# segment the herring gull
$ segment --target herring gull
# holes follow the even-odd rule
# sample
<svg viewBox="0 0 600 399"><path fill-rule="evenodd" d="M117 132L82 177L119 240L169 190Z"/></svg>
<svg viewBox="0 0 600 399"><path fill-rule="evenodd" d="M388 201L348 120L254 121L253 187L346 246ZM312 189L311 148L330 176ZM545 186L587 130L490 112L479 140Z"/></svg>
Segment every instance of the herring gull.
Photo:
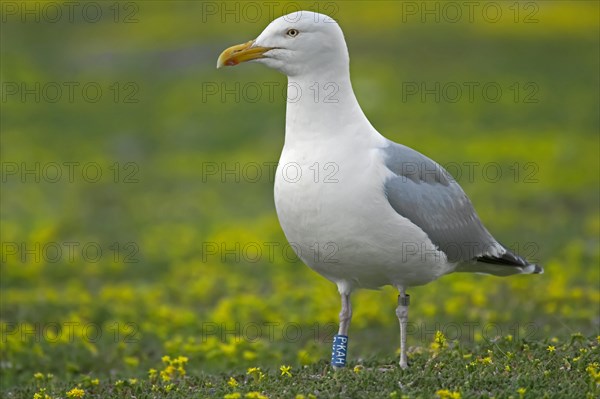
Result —
<svg viewBox="0 0 600 399"><path fill-rule="evenodd" d="M364 288L372 289L387 285L395 286L399 292L396 312L400 326L400 367L407 368L406 346L409 298L407 288L428 283L446 274L459 271L501 275L543 273L542 267L528 262L498 242L482 224L470 201L458 183L440 165L415 150L387 139L374 128L364 114L354 94L349 74L349 56L344 36L337 22L325 15L306 11L299 11L281 17L270 23L256 39L225 49L218 59L217 67L230 66L249 61L259 62L288 76L288 98L286 112L285 141L275 177L274 194L277 215L286 237L305 264L337 285L342 304L339 316L339 330L333 341L332 366L345 367L348 344L348 330L352 315L350 296L355 289ZM327 247L329 251L315 252Z"/></svg>

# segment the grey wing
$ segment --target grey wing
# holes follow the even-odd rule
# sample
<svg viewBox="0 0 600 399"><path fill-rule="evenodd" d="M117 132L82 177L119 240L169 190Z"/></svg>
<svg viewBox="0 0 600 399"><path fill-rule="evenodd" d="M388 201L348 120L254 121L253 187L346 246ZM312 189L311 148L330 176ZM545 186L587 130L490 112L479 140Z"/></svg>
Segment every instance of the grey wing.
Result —
<svg viewBox="0 0 600 399"><path fill-rule="evenodd" d="M385 182L385 190L389 202L395 211L421 228L436 246L445 253L451 262L457 262L473 260L484 261L486 257L500 260L507 250L496 241L482 224L469 199L451 175L438 164L420 153L410 148L390 141L388 146L384 148L386 165L396 176Z"/></svg>

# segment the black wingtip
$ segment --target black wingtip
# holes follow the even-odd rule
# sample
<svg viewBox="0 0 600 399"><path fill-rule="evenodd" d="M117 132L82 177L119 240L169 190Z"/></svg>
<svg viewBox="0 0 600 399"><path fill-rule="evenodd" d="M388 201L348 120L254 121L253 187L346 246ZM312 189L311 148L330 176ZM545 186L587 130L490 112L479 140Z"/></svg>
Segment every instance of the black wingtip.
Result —
<svg viewBox="0 0 600 399"><path fill-rule="evenodd" d="M496 256L486 255L476 258L476 261L491 264L511 267L515 267L521 269L522 273L529 274L543 274L544 270L541 265L529 263L527 260L515 254L507 249L505 253L500 256Z"/></svg>
<svg viewBox="0 0 600 399"><path fill-rule="evenodd" d="M544 273L544 269L541 265L535 264L531 265L534 267L532 274L542 274Z"/></svg>

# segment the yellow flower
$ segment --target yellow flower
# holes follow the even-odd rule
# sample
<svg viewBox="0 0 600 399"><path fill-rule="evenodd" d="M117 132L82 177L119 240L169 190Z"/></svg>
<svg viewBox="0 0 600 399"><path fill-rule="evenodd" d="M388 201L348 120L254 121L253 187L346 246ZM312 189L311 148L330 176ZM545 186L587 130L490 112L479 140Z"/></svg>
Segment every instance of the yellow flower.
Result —
<svg viewBox="0 0 600 399"><path fill-rule="evenodd" d="M135 378L130 378L129 380L128 378L128 383L131 385L136 385L138 382L139 381Z"/></svg>
<svg viewBox="0 0 600 399"><path fill-rule="evenodd" d="M164 388L165 392L169 392L175 388L175 385L173 383L166 385Z"/></svg>
<svg viewBox="0 0 600 399"><path fill-rule="evenodd" d="M90 384L94 386L100 385L99 384L99 379L97 378L95 379L90 380Z"/></svg>
<svg viewBox="0 0 600 399"><path fill-rule="evenodd" d="M224 399L239 399L241 398L241 394L238 392L233 392L235 393L226 394L224 395Z"/></svg>
<svg viewBox="0 0 600 399"><path fill-rule="evenodd" d="M356 365L353 369L354 373L358 374L359 373L365 368L361 365Z"/></svg>
<svg viewBox="0 0 600 399"><path fill-rule="evenodd" d="M85 395L85 391L79 388L74 388L69 391L66 394L68 398L81 398Z"/></svg>
<svg viewBox="0 0 600 399"><path fill-rule="evenodd" d="M44 374L40 372L36 372L34 375L34 378L37 380L44 380Z"/></svg>
<svg viewBox="0 0 600 399"><path fill-rule="evenodd" d="M586 371L596 384L600 384L600 374L598 361L590 364L586 367Z"/></svg>
<svg viewBox="0 0 600 399"><path fill-rule="evenodd" d="M511 370L511 369L510 365L506 365L505 367L505 371L510 372Z"/></svg>
<svg viewBox="0 0 600 399"><path fill-rule="evenodd" d="M254 378L255 382L258 381L262 380L265 376L265 374L261 372L260 368L256 367L252 367L247 370L247 375L251 375Z"/></svg>
<svg viewBox="0 0 600 399"><path fill-rule="evenodd" d="M157 370L153 368L151 368L150 370L149 368L148 375L149 379L152 380L156 378L157 374Z"/></svg>
<svg viewBox="0 0 600 399"><path fill-rule="evenodd" d="M554 347L556 346L550 345L547 347L547 351L552 353L553 352L554 352L556 348Z"/></svg>
<svg viewBox="0 0 600 399"><path fill-rule="evenodd" d="M227 383L228 385L232 387L236 387L238 386L238 382L232 377L230 377Z"/></svg>
<svg viewBox="0 0 600 399"><path fill-rule="evenodd" d="M445 389L440 390L436 391L436 395L441 399L461 399L461 394L458 392L452 391Z"/></svg>
<svg viewBox="0 0 600 399"><path fill-rule="evenodd" d="M479 359L477 360L483 364L484 364L488 365L493 363L491 356L488 356L481 359Z"/></svg>
<svg viewBox="0 0 600 399"><path fill-rule="evenodd" d="M250 399L268 399L268 397L258 392L254 391L252 392L250 392L245 395L245 398Z"/></svg>
<svg viewBox="0 0 600 399"><path fill-rule="evenodd" d="M290 366L282 365L281 367L280 365L281 376L287 376L291 377L292 375L290 372L290 371L292 367Z"/></svg>
<svg viewBox="0 0 600 399"><path fill-rule="evenodd" d="M246 360L251 361L256 359L257 357L256 353L252 351L246 350L244 351L243 351L242 355L245 361Z"/></svg>
<svg viewBox="0 0 600 399"><path fill-rule="evenodd" d="M33 399L53 399L48 395L46 393L46 388L41 388L38 392L33 395Z"/></svg>
<svg viewBox="0 0 600 399"><path fill-rule="evenodd" d="M446 338L442 332L440 331L436 331L435 335L434 340L430 346L432 350L436 351L436 352L443 348L447 346L447 342Z"/></svg>
<svg viewBox="0 0 600 399"><path fill-rule="evenodd" d="M521 398L523 397L526 392L526 388L522 388L522 387L517 389L517 392Z"/></svg>

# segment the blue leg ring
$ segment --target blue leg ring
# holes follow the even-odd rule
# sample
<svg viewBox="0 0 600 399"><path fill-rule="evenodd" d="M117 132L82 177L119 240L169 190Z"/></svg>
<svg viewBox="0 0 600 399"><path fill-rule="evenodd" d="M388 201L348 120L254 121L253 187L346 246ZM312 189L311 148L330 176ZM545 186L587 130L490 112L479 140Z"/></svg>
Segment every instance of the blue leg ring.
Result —
<svg viewBox="0 0 600 399"><path fill-rule="evenodd" d="M331 362L332 366L337 367L346 367L346 360L348 345L348 336L342 335L335 335L333 339L333 343L332 352Z"/></svg>

